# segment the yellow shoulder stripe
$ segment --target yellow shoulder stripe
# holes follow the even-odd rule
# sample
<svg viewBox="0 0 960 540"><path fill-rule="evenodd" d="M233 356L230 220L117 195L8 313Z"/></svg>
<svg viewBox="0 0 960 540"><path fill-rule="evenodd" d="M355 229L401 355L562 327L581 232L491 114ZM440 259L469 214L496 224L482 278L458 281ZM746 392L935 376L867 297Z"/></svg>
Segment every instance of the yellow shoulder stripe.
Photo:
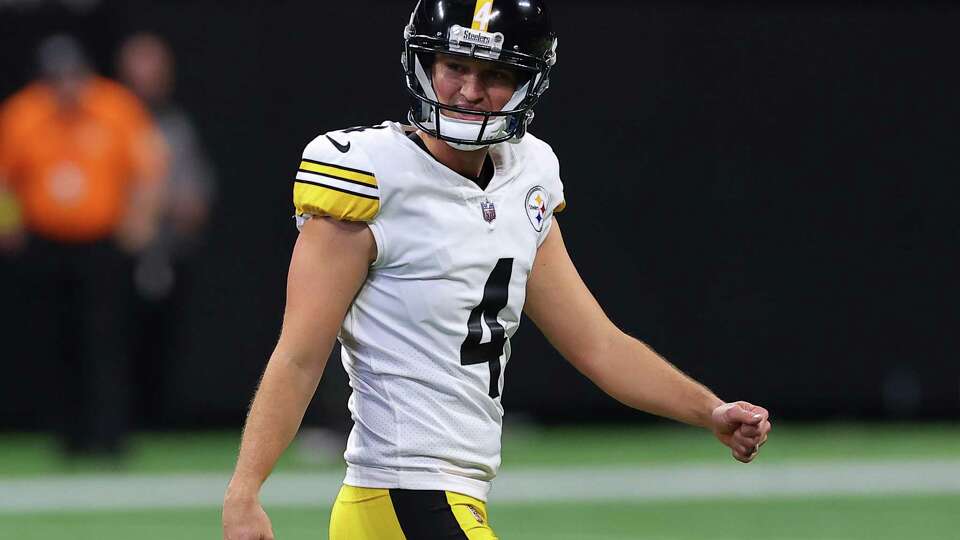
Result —
<svg viewBox="0 0 960 540"><path fill-rule="evenodd" d="M566 207L566 205L565 200L560 202L554 210L554 213L558 213L563 211Z"/></svg>
<svg viewBox="0 0 960 540"><path fill-rule="evenodd" d="M379 211L379 199L357 195L319 185L296 182L294 186L294 203L298 214L326 215L340 220L359 221L368 221L374 218Z"/></svg>
<svg viewBox="0 0 960 540"><path fill-rule="evenodd" d="M330 177L359 183L373 187L377 187L377 181L374 175L368 172L336 165L306 159L300 162L300 171L315 173Z"/></svg>

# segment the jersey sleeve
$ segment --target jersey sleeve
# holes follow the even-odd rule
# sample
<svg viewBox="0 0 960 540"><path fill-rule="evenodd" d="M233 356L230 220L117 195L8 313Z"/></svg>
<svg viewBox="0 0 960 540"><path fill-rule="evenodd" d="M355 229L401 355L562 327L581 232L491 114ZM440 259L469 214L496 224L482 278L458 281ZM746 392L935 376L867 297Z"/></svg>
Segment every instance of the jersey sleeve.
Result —
<svg viewBox="0 0 960 540"><path fill-rule="evenodd" d="M357 143L350 149L350 142L346 139L335 144L328 136L321 135L309 143L304 150L294 182L293 196L298 229L308 219L315 216L328 216L338 220L368 222L378 214L380 209L380 192L372 162Z"/></svg>
<svg viewBox="0 0 960 540"><path fill-rule="evenodd" d="M559 162L558 158L549 146L545 144L546 149L543 158L545 164L544 169L547 175L545 182L545 186L548 198L547 202L544 225L538 240L538 247L543 243L552 227L554 220L554 215L563 211L566 207L566 203L563 184L560 177Z"/></svg>

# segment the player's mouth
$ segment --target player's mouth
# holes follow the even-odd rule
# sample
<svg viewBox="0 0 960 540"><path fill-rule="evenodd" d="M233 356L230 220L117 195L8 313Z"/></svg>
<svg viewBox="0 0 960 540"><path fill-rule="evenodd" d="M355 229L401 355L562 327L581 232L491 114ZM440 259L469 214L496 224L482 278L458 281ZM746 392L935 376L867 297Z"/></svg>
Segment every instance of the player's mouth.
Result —
<svg viewBox="0 0 960 540"><path fill-rule="evenodd" d="M441 114L450 118L472 121L482 122L486 118L482 115L462 113L454 111L446 110L445 109L441 111ZM469 107L460 106L458 107L465 108Z"/></svg>

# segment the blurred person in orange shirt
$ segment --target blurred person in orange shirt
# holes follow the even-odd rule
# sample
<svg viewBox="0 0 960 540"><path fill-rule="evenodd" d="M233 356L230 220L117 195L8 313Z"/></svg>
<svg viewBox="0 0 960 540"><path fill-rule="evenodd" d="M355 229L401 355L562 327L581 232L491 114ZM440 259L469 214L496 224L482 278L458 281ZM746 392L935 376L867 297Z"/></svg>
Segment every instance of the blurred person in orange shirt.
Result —
<svg viewBox="0 0 960 540"><path fill-rule="evenodd" d="M4 201L0 227L0 248L8 255L16 255L23 272L23 297L20 301L33 359L47 367L43 376L56 383L54 393L42 402L54 404L55 423L68 453L118 454L122 449L128 420L126 322L129 317L130 256L143 249L155 234L166 164L166 146L140 102L120 85L94 74L80 45L73 38L61 35L45 39L38 49L39 78L0 104L0 194Z"/></svg>
<svg viewBox="0 0 960 540"><path fill-rule="evenodd" d="M175 81L175 61L171 49L161 37L150 33L137 33L126 39L120 47L117 58L117 76L149 109L169 148L169 164L163 203L160 209L157 233L151 243L139 255L135 272L137 330L134 334L141 417L148 422L163 422L165 412L164 388L172 359L184 357L182 333L196 266L196 255L202 242L216 188L214 171L200 143L200 137L188 113L173 100Z"/></svg>

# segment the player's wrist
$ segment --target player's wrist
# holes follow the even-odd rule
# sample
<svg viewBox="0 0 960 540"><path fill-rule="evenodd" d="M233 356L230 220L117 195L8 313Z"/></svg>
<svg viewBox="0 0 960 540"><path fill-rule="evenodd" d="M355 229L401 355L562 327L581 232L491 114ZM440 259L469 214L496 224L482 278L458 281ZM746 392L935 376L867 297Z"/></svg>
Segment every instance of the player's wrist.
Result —
<svg viewBox="0 0 960 540"><path fill-rule="evenodd" d="M715 421L716 410L727 403L716 396L711 394L704 401L700 409L698 417L698 425L709 430L714 431Z"/></svg>
<svg viewBox="0 0 960 540"><path fill-rule="evenodd" d="M234 476L228 485L225 497L227 501L240 503L245 502L258 502L262 483L254 479Z"/></svg>

